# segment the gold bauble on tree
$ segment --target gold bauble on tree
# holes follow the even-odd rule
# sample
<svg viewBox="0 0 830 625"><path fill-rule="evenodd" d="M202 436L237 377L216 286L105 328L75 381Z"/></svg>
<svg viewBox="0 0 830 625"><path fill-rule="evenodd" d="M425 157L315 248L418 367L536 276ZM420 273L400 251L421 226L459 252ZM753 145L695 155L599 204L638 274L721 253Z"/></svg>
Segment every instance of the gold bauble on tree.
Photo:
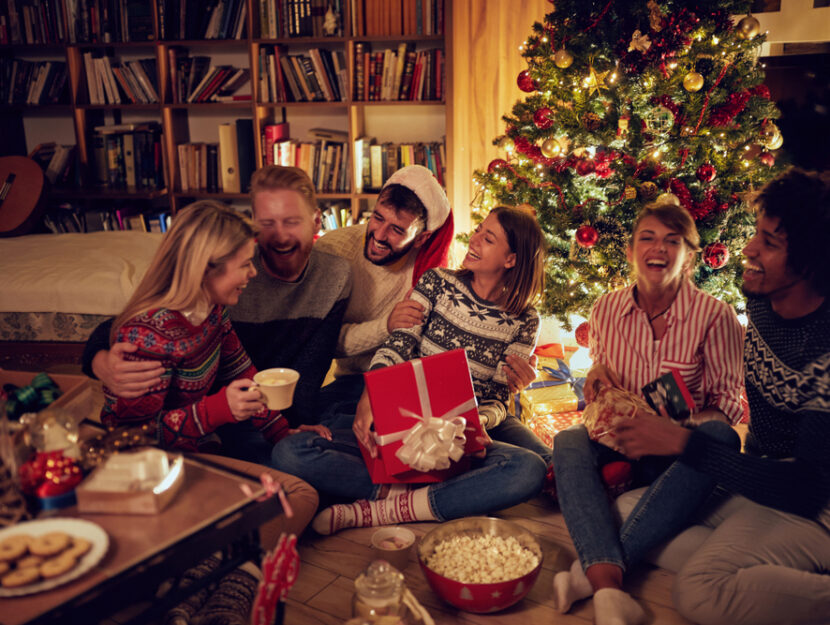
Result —
<svg viewBox="0 0 830 625"><path fill-rule="evenodd" d="M704 81L704 77L700 74L694 71L691 71L684 76L683 85L686 90L690 92L697 92L703 87Z"/></svg>
<svg viewBox="0 0 830 625"><path fill-rule="evenodd" d="M570 67L574 60L572 54L563 48L554 53L553 58L555 65L561 69L564 69Z"/></svg>
<svg viewBox="0 0 830 625"><path fill-rule="evenodd" d="M764 123L760 132L760 143L768 149L772 150L779 149L783 143L783 137L778 127L774 123L767 121L769 122Z"/></svg>
<svg viewBox="0 0 830 625"><path fill-rule="evenodd" d="M563 145L555 138L548 138L541 144L540 148L543 155L547 158L555 158L563 154Z"/></svg>
<svg viewBox="0 0 830 625"><path fill-rule="evenodd" d="M515 147L514 142L512 138L508 136L504 136L498 143L498 147L503 150L509 153L513 151Z"/></svg>
<svg viewBox="0 0 830 625"><path fill-rule="evenodd" d="M749 40L758 35L760 31L760 22L750 14L739 20L736 29L736 33L739 38Z"/></svg>

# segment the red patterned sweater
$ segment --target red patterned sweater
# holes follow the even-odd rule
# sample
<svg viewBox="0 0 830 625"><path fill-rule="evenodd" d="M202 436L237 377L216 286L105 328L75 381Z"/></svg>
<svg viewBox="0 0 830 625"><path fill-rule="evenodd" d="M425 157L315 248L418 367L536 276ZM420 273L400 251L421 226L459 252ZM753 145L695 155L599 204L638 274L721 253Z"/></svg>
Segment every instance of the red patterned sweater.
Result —
<svg viewBox="0 0 830 625"><path fill-rule="evenodd" d="M108 388L104 388L106 398L101 417L106 426L132 425L152 420L156 425L158 443L165 448L197 450L201 439L221 425L237 422L230 409L226 395L226 385L234 379L244 378L251 379L256 371L232 327L226 310L217 304L201 325L194 326L179 312L163 308L151 310L135 317L120 328L116 339L139 346L135 353L125 355L128 360L160 360L165 368L160 383L141 397L130 399L115 397ZM274 443L287 434L288 425L279 412L266 410L250 419L253 425L261 431L267 440Z"/></svg>

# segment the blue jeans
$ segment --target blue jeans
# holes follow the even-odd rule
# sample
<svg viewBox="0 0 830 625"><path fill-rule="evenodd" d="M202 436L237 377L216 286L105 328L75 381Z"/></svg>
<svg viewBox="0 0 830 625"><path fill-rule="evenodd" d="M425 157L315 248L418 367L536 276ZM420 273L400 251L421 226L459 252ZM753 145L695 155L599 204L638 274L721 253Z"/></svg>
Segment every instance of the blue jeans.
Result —
<svg viewBox="0 0 830 625"><path fill-rule="evenodd" d="M321 415L320 422L324 423L334 415L338 413L356 413L356 407L364 388L364 379L362 374L354 374L339 377L319 390L316 402L317 414Z"/></svg>
<svg viewBox="0 0 830 625"><path fill-rule="evenodd" d="M597 457L609 448L590 440L583 424L577 424L559 433L554 438L553 459L557 493L561 510L583 568L600 563L615 564L624 570L642 559L650 549L679 533L693 521L695 513L714 489L715 480L670 457L646 457L633 463L636 474L647 475L650 471L638 471L638 466L658 462L670 462L667 468L656 477L622 526L618 528L611 503L599 476ZM740 449L740 439L736 432L724 422L710 421L700 425L697 429L718 441L736 449Z"/></svg>
<svg viewBox="0 0 830 625"><path fill-rule="evenodd" d="M266 466L271 466L271 456L273 448L273 444L266 440L262 433L247 421L222 425L216 431L221 440L221 446L217 453L222 455Z"/></svg>
<svg viewBox="0 0 830 625"><path fill-rule="evenodd" d="M534 496L540 491L546 471L546 466L536 453L504 443L494 442L483 459L473 458L471 468L464 473L440 483L428 485L428 497L432 511L441 521L466 516L484 514L518 504ZM352 430L343 428L351 416L341 415L325 424L332 428L332 440L328 441L312 432L299 433L285 438L274 447L271 466L301 478L323 493L352 500L377 498L380 486L372 483Z"/></svg>
<svg viewBox="0 0 830 625"><path fill-rule="evenodd" d="M504 421L496 427L488 431L492 439L527 449L536 453L542 458L546 466L550 466L552 462L552 450L529 428L516 417L509 414Z"/></svg>

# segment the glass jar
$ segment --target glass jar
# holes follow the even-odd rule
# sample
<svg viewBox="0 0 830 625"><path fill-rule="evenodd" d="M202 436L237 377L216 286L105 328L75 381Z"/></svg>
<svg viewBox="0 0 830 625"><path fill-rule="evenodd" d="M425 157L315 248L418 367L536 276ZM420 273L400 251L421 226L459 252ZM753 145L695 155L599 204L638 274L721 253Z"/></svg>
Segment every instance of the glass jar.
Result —
<svg viewBox="0 0 830 625"><path fill-rule="evenodd" d="M374 560L369 567L355 579L355 594L353 600L353 616L361 618L375 625L406 625L405 617L407 609L403 601L404 577L400 572L384 560Z"/></svg>

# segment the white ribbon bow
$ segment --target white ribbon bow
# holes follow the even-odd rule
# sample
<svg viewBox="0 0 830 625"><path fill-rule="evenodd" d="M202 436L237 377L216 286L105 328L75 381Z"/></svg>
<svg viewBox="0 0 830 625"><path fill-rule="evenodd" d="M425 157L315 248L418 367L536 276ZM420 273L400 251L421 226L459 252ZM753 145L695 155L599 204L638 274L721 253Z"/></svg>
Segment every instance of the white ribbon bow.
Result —
<svg viewBox="0 0 830 625"><path fill-rule="evenodd" d="M433 416L423 367L420 358L408 362L413 367L420 405L420 414L401 408L401 414L419 420L412 428L384 435L375 434L375 441L382 446L399 440L403 443L395 455L405 464L416 470L424 472L449 468L452 461L457 461L464 455L466 419L459 415L477 406L474 397L468 400L437 417Z"/></svg>

